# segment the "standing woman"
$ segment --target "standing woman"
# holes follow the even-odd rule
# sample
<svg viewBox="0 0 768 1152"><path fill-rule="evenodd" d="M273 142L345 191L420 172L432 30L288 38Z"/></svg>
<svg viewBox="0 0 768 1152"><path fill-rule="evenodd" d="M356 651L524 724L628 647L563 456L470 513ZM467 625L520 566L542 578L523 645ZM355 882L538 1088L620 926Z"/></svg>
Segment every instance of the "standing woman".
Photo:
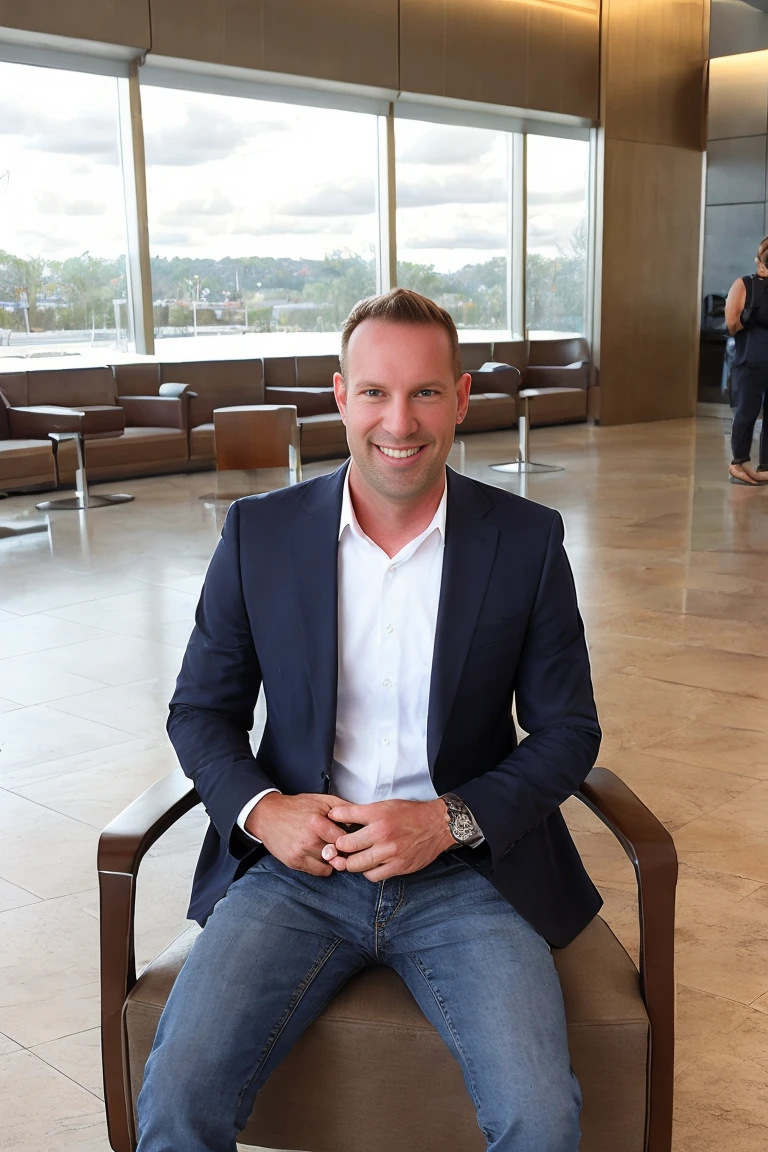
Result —
<svg viewBox="0 0 768 1152"><path fill-rule="evenodd" d="M728 331L736 339L736 353L731 376L736 398L731 437L732 461L729 469L731 482L753 486L768 484L768 430L765 413L760 441L759 464L756 470L750 466L750 457L754 428L762 407L768 407L768 236L760 242L755 260L757 267L756 274L736 280L729 291L725 307L725 317Z"/></svg>

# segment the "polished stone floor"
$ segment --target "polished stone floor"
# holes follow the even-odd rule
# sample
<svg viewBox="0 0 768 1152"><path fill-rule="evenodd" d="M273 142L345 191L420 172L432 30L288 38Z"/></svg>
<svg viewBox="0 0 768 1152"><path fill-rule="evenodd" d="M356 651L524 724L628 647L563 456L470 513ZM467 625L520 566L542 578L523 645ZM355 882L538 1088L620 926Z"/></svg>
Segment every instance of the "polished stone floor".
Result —
<svg viewBox="0 0 768 1152"><path fill-rule="evenodd" d="M566 465L566 471L528 478L527 496L562 510L590 644L598 703L605 736L599 762L619 773L673 832L681 861L678 913L678 1052L676 1152L758 1152L768 1145L768 493L727 484L725 424L718 418L617 428L571 427L533 431L534 456ZM96 848L99 830L125 804L175 763L164 733L166 706L190 628L197 592L221 522L221 511L197 499L216 485L212 473L136 481L105 489L132 491L136 502L87 514L53 513L49 532L0 542L0 1149L4 1152L106 1152L99 1067ZM145 963L179 930L202 825L199 811L186 818L146 857L139 894L138 959ZM606 897L606 916L631 950L637 940L633 874L620 848L592 817L568 810L591 873ZM513 436L502 433L466 437L466 472L519 491L521 481L488 471L488 464L514 455ZM0 522L24 515L35 500L18 496L0 503Z"/></svg>

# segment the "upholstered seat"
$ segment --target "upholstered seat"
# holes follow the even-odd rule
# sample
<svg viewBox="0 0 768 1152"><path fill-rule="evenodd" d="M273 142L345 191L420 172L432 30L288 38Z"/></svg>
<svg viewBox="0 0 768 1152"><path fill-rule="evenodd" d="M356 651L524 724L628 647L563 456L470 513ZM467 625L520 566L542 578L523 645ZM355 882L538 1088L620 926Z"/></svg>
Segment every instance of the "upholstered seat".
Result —
<svg viewBox="0 0 768 1152"><path fill-rule="evenodd" d="M392 1152L393 1148L438 1152L450 1148L481 1152L484 1146L458 1065L431 1024L426 1020L399 976L388 968L370 968L352 978L306 1033L261 1091L254 1114L239 1142L279 1147L308 1148L322 1152L360 1152L359 1135L347 1125L351 1105L369 1117L378 1140L366 1134L365 1152ZM634 964L605 923L598 916L568 948L554 953L565 999L572 1062L584 1096L582 1152L642 1152L644 1145L649 1024ZM126 1001L124 1023L131 1096L134 1107L162 1008L199 929L188 929L144 971ZM428 1085L421 1078L428 1067Z"/></svg>

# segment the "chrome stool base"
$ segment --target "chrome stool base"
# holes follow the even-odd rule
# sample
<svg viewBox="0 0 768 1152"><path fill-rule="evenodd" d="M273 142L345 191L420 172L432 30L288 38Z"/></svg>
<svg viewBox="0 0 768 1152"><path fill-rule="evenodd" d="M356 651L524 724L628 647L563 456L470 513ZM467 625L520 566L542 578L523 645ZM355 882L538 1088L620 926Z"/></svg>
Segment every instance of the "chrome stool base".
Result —
<svg viewBox="0 0 768 1152"><path fill-rule="evenodd" d="M126 503L134 500L135 496L124 494L102 495L95 496L90 494L85 497L81 495L44 501L35 505L36 509L42 512L57 510L75 510L79 511L116 504Z"/></svg>
<svg viewBox="0 0 768 1152"><path fill-rule="evenodd" d="M537 463L520 460L514 462L491 465L492 469L500 472L516 474L527 473L564 471L564 467Z"/></svg>

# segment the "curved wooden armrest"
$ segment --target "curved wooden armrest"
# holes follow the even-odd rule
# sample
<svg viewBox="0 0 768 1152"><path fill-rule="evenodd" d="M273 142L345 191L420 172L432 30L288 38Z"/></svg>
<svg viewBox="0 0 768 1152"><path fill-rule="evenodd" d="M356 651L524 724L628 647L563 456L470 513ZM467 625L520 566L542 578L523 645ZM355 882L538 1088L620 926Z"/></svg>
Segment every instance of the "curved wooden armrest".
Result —
<svg viewBox="0 0 768 1152"><path fill-rule="evenodd" d="M191 781L178 769L154 784L135 800L103 830L99 841L98 862L100 902L101 1004L102 1052L105 1100L111 1147L119 1152L130 1152L133 1146L132 1123L127 1111L124 1077L122 1037L122 1012L125 1001L136 980L134 931L136 882L140 863L149 848L182 816L200 801Z"/></svg>
<svg viewBox="0 0 768 1152"><path fill-rule="evenodd" d="M135 877L142 859L148 849L182 816L200 801L192 782L178 769L153 784L107 825L100 837L98 848L98 873L122 873Z"/></svg>
<svg viewBox="0 0 768 1152"><path fill-rule="evenodd" d="M622 780L608 769L596 767L588 775L577 795L616 836L633 865L637 881L640 936L640 986L651 1026L651 1056L649 1064L649 1093L648 1152L666 1152L671 1147L675 996L674 947L675 897L677 877L677 856L672 836Z"/></svg>

